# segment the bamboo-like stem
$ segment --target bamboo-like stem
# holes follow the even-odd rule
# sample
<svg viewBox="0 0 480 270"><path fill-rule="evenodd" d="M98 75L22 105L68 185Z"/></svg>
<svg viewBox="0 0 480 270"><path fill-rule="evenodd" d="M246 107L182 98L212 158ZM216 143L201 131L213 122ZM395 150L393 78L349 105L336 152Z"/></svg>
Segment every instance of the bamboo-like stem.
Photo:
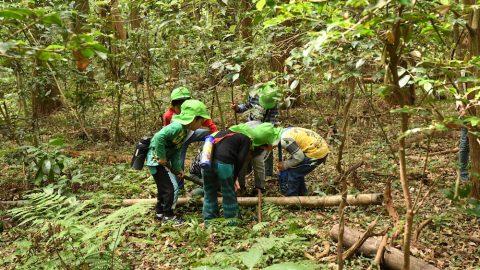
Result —
<svg viewBox="0 0 480 270"><path fill-rule="evenodd" d="M339 213L340 229L339 236L337 244L337 261L338 269L341 270L343 269L343 264L344 260L343 255L343 230L345 221L344 218L346 204L347 198L347 180L348 176L344 171L342 167L342 163L343 151L347 138L348 120L350 108L355 94L355 82L352 78L351 86L351 93L344 108L343 117L344 120L341 133L342 133L341 143L339 147L337 163L336 164L336 168L340 175L340 179L341 191L342 200L339 206Z"/></svg>

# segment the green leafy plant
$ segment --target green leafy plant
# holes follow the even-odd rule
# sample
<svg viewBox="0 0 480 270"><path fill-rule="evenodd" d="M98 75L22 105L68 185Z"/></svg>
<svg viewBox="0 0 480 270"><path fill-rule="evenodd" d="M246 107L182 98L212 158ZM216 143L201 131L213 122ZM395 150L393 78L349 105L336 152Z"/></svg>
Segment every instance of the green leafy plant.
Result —
<svg viewBox="0 0 480 270"><path fill-rule="evenodd" d="M19 147L16 153L10 153L10 162L14 163L20 161L25 167L29 176L28 178L34 185L39 186L48 181L58 180L59 177L63 175L63 170L69 158L62 154L61 150L65 145L64 140L60 138L52 139L49 142L38 147L30 146L23 146Z"/></svg>
<svg viewBox="0 0 480 270"><path fill-rule="evenodd" d="M260 266L264 267L269 265L272 267L278 263L279 267L287 260L292 260L297 259L303 255L305 239L294 234L289 234L284 237L276 237L274 236L257 238L248 250L240 252L216 252L205 258L200 262L205 265L194 269L202 269L201 267L215 266L230 267L242 265L250 269ZM301 268L291 268L294 269L303 269L301 267L307 265L312 266L311 262L300 262L296 263L290 262L290 265L299 267ZM276 270L281 268L272 268Z"/></svg>
<svg viewBox="0 0 480 270"><path fill-rule="evenodd" d="M124 263L119 248L124 238L124 233L130 225L141 222L138 216L143 216L148 208L143 203L119 209L107 214L93 201L79 201L74 197L67 197L52 189L48 188L40 192L28 195L24 206L12 209L8 212L18 223L18 233L22 236L14 243L16 250L15 259L9 258L4 259L4 262L9 260L14 261L21 268L62 268L115 269L121 268Z"/></svg>

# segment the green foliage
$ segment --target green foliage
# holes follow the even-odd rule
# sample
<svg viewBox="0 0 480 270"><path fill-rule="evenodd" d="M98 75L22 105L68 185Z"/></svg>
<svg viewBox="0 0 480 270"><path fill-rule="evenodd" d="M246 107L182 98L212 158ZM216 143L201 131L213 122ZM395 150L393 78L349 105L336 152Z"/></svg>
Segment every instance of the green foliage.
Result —
<svg viewBox="0 0 480 270"><path fill-rule="evenodd" d="M294 234L289 234L283 237L277 237L273 236L267 237L261 237L255 240L255 241L248 250L241 252L217 252L203 259L200 263L211 266L220 266L222 267L243 265L250 269L260 266L273 265L279 261L283 261L291 259L298 259L299 256L303 256L303 250L305 246L304 238L299 237ZM302 264L292 264L299 266Z"/></svg>
<svg viewBox="0 0 480 270"><path fill-rule="evenodd" d="M59 179L64 173L64 167L70 160L69 158L62 154L61 149L65 146L63 139L59 138L51 139L49 142L38 147L30 146L22 146L17 149L18 150L9 154L8 160L12 163L19 163L24 164L25 167L29 176L28 179L38 187L46 182L52 182Z"/></svg>
<svg viewBox="0 0 480 270"><path fill-rule="evenodd" d="M443 192L445 196L452 201L457 203L457 206L463 210L467 214L476 217L480 217L480 201L469 197L471 193L472 189L472 184L461 185L458 189L457 196L455 196L455 186L448 189L444 189Z"/></svg>
<svg viewBox="0 0 480 270"><path fill-rule="evenodd" d="M8 213L19 222L17 229L20 237L14 244L17 250L13 257L3 258L2 263L15 263L19 269L40 268L62 268L66 265L75 268L101 269L110 268L121 268L124 263L119 247L124 239L124 234L129 226L142 221L138 217L144 215L147 209L145 205L139 204L129 207L121 208L108 214L94 201L77 201L75 197L64 196L52 189L46 189L42 192L34 193L27 196L25 205L11 210Z"/></svg>

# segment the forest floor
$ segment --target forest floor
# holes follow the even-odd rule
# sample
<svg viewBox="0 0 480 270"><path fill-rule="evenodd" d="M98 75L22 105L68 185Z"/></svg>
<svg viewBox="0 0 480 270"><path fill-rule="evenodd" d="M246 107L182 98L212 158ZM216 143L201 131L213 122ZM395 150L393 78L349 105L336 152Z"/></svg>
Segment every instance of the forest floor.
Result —
<svg viewBox="0 0 480 270"><path fill-rule="evenodd" d="M311 268L324 269L336 269L335 261L324 261L319 255L331 256L336 254L336 242L330 239L329 232L333 225L338 223L338 211L337 207L320 209L285 208L264 203L263 210L264 218L262 223L256 223L256 208L241 207L243 222L237 227L218 225L206 228L202 223L200 207L191 205L179 208L187 222L179 227L168 224L161 224L154 220L154 210L149 210L147 214L136 217L136 221L125 230L122 241L115 252L128 269L186 269L207 265L209 269L233 267L246 270L253 259L256 263L253 268L263 268L276 263L307 261L316 265ZM444 191L453 189L456 178L456 153L430 155L424 175L424 162L428 146L426 140L412 144L408 151L407 163L413 199L432 190L414 218L414 228L427 219L433 220L421 232L417 242L412 245L412 255L422 259L442 269L480 269L480 243L474 240L480 238L480 220L465 213L465 200L453 202L446 197ZM119 200L130 198L155 198L155 185L147 171L136 172L129 169L128 161L132 148L131 144L113 150L108 143L86 144L73 138L67 139L67 147L62 151L70 157L68 166L75 178L69 180L63 188L81 200L92 199L113 202L103 210L107 213L119 205ZM349 193L383 193L387 181L391 179L394 204L402 219L404 214L402 190L393 161L388 159L388 150L377 123L371 118L362 118L360 106L352 108L352 120L343 161L345 167L364 160L366 165L358 169L349 186ZM0 269L24 269L36 262L29 261L18 252L27 236L26 228L17 224L6 209L0 209L2 228L0 244ZM1 156L3 165L0 171L0 200L21 200L33 185L24 179L22 167L10 160L13 144L3 142ZM346 207L346 226L365 230L369 223L379 217L375 231L389 228L389 235L394 231L394 223L383 205L363 207ZM338 145L332 142L332 152L326 164L321 166L308 176L307 185L312 195L338 194L334 181L338 174L335 169ZM281 115L285 123L314 129L326 136L325 114L315 109L302 107L290 110L289 117ZM453 132L445 136L431 138L430 149L432 153L455 148L457 144L457 133ZM399 128L394 116L387 115L380 116L385 130L393 142ZM356 255L346 262L346 269L367 269L374 259ZM279 195L276 180L268 180L267 196ZM264 245L259 258L252 258L251 246ZM401 236L393 244L401 249ZM412 126L418 126L422 124L414 118ZM193 186L187 183L186 190L191 191ZM60 126L57 132L63 133ZM328 245L329 251L323 252Z"/></svg>

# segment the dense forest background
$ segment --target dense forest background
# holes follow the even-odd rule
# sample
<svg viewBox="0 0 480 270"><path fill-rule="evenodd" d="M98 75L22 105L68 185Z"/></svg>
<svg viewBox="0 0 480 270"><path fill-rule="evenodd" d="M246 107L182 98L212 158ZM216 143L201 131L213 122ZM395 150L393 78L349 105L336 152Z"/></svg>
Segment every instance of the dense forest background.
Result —
<svg viewBox="0 0 480 270"><path fill-rule="evenodd" d="M334 0L172 0L46 1L2 1L0 8L0 153L0 251L0 267L6 269L185 269L189 268L206 269L364 269L380 264L373 256L342 256L342 244L331 238L329 232L335 223L365 231L370 224L389 245L403 251L402 263L408 264L414 256L441 269L477 269L480 264L480 110L479 106L480 38L480 8L475 0L416 1L412 0ZM300 206L290 209L270 204L263 204L264 220L257 224L254 208L242 207L244 222L239 228L220 225L205 228L200 217L200 207L193 205L181 208L189 221L181 229L155 223L150 205L121 206L124 198L154 198L155 184L146 171L132 171L128 164L137 139L161 129L163 112L168 108L170 91L177 86L186 86L209 107L213 119L221 129L244 120L244 116L236 116L230 108L231 101L242 102L253 85L274 80L282 91L281 126L300 126L312 129L328 139L332 152L327 162L308 177L310 195L383 193L384 204L358 208L343 204L334 208L306 209ZM458 175L458 145L461 129L469 130L469 179L463 182ZM266 196L278 196L277 183L271 179ZM198 145L190 148L189 161L199 149Z"/></svg>

